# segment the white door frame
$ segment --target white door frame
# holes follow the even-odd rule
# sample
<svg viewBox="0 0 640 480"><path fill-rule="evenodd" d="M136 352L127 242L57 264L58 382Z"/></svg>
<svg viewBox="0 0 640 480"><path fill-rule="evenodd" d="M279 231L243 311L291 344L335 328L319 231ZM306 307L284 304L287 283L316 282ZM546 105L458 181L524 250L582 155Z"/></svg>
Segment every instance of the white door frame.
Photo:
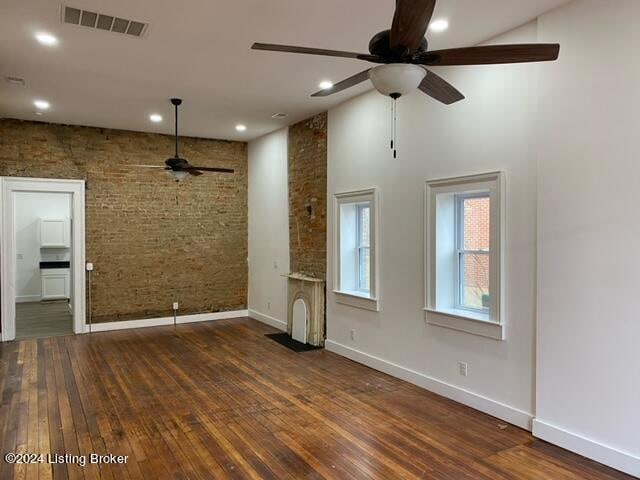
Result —
<svg viewBox="0 0 640 480"><path fill-rule="evenodd" d="M67 193L72 194L72 217L73 221L71 266L72 270L73 306L72 310L73 316L74 333L84 333L86 308L85 295L85 180L48 179L12 177L0 177L1 190L0 205L1 214L0 219L0 284L2 341L15 340L16 260L14 204L14 192L44 192Z"/></svg>

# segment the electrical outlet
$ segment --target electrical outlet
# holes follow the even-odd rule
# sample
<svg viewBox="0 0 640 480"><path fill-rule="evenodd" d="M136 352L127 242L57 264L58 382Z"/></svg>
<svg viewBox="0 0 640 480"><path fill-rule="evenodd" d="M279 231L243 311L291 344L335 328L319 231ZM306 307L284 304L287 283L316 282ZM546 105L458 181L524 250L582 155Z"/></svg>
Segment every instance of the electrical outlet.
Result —
<svg viewBox="0 0 640 480"><path fill-rule="evenodd" d="M273 268L277 270L278 268L278 262L279 261L275 260L273 262Z"/></svg>
<svg viewBox="0 0 640 480"><path fill-rule="evenodd" d="M178 310L179 308L179 303L177 302L173 302L173 310Z"/></svg>
<svg viewBox="0 0 640 480"><path fill-rule="evenodd" d="M94 269L94 264L90 262L86 263L86 270L89 271L93 271Z"/></svg>
<svg viewBox="0 0 640 480"><path fill-rule="evenodd" d="M468 364L465 362L460 361L458 364L459 372L460 375L465 377L468 376Z"/></svg>
<svg viewBox="0 0 640 480"><path fill-rule="evenodd" d="M350 332L350 339L351 341L355 341L355 330L351 329Z"/></svg>

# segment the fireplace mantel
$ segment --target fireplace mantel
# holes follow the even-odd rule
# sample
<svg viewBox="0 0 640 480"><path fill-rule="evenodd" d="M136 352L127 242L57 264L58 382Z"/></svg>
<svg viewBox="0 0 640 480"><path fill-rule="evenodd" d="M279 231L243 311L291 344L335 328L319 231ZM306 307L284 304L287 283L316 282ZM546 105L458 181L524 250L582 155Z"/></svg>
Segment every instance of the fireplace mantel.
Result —
<svg viewBox="0 0 640 480"><path fill-rule="evenodd" d="M287 288L288 296L287 325L287 333L292 336L293 324L293 310L295 302L299 299L302 299L306 305L307 310L306 343L316 346L324 346L325 334L325 284L324 280L308 276L301 273L291 273L283 276L288 279L288 284Z"/></svg>

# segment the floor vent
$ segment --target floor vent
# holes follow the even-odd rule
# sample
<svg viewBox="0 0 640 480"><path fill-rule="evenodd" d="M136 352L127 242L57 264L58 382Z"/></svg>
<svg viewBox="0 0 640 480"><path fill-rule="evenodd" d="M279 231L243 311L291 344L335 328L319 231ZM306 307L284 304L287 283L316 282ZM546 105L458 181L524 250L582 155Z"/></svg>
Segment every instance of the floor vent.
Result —
<svg viewBox="0 0 640 480"><path fill-rule="evenodd" d="M63 23L78 25L138 37L142 37L148 28L148 23L128 19L119 17L62 5L61 14Z"/></svg>

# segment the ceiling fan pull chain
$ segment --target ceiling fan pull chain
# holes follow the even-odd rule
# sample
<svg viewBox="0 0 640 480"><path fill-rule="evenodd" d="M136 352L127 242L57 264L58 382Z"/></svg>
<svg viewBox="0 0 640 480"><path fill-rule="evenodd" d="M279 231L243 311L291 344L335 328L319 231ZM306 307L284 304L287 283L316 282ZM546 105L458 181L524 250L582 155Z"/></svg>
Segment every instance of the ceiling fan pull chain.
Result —
<svg viewBox="0 0 640 480"><path fill-rule="evenodd" d="M397 157L397 98L393 98L393 158L396 159Z"/></svg>
<svg viewBox="0 0 640 480"><path fill-rule="evenodd" d="M395 103L392 99L391 106L391 119L390 117L391 123L390 121L391 126L390 137L391 137L390 144L390 149L392 149L393 151L394 145L394 125L393 127L394 121L394 103Z"/></svg>

